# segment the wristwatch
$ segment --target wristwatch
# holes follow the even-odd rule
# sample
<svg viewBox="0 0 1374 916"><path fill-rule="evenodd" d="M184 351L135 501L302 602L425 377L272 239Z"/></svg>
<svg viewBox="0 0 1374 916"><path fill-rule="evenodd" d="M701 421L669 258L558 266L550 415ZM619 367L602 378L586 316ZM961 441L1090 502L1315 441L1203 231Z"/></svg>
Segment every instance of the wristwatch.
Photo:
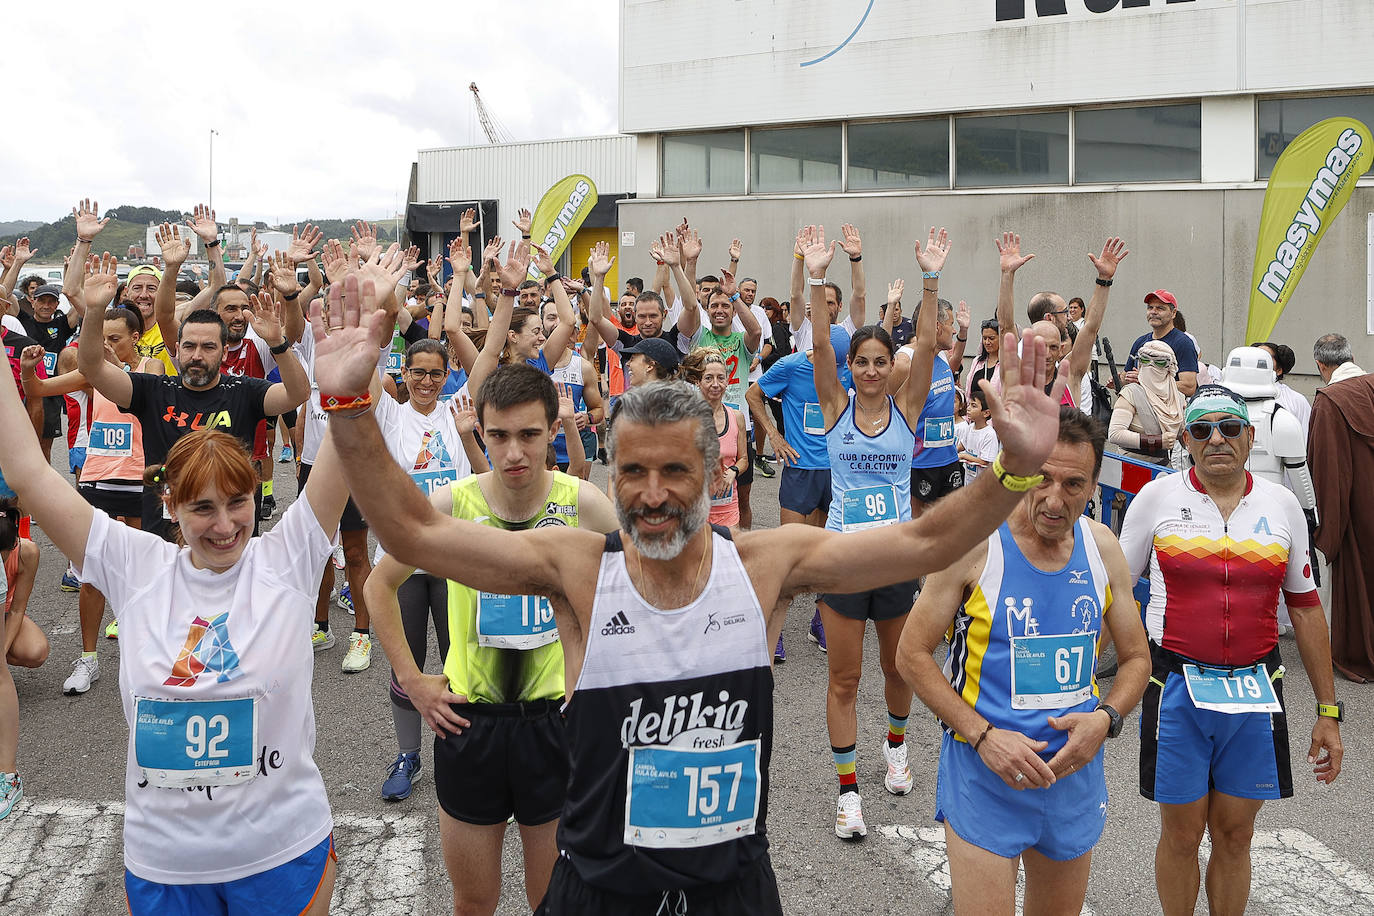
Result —
<svg viewBox="0 0 1374 916"><path fill-rule="evenodd" d="M1317 703L1317 716L1322 717L1335 719L1338 723L1343 721L1343 703L1338 701L1333 704L1327 704Z"/></svg>
<svg viewBox="0 0 1374 916"><path fill-rule="evenodd" d="M1096 711L1100 711L1104 712L1109 716L1110 722L1106 738L1114 738L1120 735L1123 725L1123 720L1120 714L1110 705L1104 703L1099 704Z"/></svg>

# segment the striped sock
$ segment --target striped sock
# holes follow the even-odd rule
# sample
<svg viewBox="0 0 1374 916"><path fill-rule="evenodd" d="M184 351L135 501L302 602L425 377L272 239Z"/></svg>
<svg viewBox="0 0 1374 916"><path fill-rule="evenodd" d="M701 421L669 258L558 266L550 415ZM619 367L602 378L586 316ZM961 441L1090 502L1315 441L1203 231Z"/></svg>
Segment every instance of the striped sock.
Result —
<svg viewBox="0 0 1374 916"><path fill-rule="evenodd" d="M840 795L850 792L857 793L857 782L855 770L856 756L856 744L843 748L831 747L832 754L840 785Z"/></svg>
<svg viewBox="0 0 1374 916"><path fill-rule="evenodd" d="M889 746L894 748L900 746L904 743L904 736L908 720L908 716L897 717L889 711L888 714L889 725L888 742Z"/></svg>

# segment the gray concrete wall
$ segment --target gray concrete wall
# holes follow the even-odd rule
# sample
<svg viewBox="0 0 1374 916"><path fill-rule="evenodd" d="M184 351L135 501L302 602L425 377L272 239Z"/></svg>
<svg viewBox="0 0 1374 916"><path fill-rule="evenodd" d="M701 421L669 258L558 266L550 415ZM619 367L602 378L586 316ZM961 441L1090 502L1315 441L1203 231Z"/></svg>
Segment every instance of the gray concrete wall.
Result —
<svg viewBox="0 0 1374 916"><path fill-rule="evenodd" d="M726 247L733 236L743 240L742 273L760 279L760 296L787 297L793 239L800 224L823 223L829 238L838 235L842 222L853 222L863 235L870 321L875 321L889 281L901 276L910 288L920 281L911 243L932 225L947 227L955 243L941 281L941 293L953 301L966 298L976 320L994 315L999 273L995 240L1004 228L1021 233L1023 250L1038 256L1017 274L1018 320L1024 320L1025 304L1039 289L1090 298L1095 273L1087 257L1110 235L1120 235L1132 251L1118 274L1104 328L1121 360L1133 339L1145 331L1143 295L1161 286L1174 292L1207 361L1218 366L1230 348L1244 344L1250 275L1264 189L1130 190L1047 193L923 193L919 195L837 196L693 200L640 198L621 202L620 230L635 232L636 246L620 249L620 276L653 276L648 243L659 233L685 218L702 233L706 245L699 271L714 273L727 262ZM1374 337L1366 336L1366 220L1374 205L1374 187L1360 187L1325 237L1270 338L1291 345L1299 359L1292 385L1310 395L1321 382L1311 358L1311 345L1319 335L1335 330L1350 337L1357 363L1374 370ZM849 289L848 262L836 259L829 277Z"/></svg>

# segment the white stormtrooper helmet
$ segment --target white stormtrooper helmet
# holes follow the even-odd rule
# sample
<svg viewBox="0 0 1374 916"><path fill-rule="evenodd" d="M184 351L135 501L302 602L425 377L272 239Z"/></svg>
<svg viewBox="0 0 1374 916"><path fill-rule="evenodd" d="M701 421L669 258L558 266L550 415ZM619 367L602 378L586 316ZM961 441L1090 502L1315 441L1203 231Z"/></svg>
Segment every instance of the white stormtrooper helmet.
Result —
<svg viewBox="0 0 1374 916"><path fill-rule="evenodd" d="M1230 352L1223 370L1222 384L1248 401L1277 397L1276 375L1272 356L1267 350L1256 347L1238 347Z"/></svg>

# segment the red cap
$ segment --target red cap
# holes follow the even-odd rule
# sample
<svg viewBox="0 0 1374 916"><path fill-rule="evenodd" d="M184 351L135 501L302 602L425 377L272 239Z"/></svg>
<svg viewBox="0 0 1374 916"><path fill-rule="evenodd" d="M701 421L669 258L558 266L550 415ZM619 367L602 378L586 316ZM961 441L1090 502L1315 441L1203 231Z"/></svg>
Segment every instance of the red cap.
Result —
<svg viewBox="0 0 1374 916"><path fill-rule="evenodd" d="M1156 299L1177 309L1177 301L1174 295L1168 291L1163 289L1159 289L1148 294L1144 297L1144 301L1147 305L1152 299Z"/></svg>

